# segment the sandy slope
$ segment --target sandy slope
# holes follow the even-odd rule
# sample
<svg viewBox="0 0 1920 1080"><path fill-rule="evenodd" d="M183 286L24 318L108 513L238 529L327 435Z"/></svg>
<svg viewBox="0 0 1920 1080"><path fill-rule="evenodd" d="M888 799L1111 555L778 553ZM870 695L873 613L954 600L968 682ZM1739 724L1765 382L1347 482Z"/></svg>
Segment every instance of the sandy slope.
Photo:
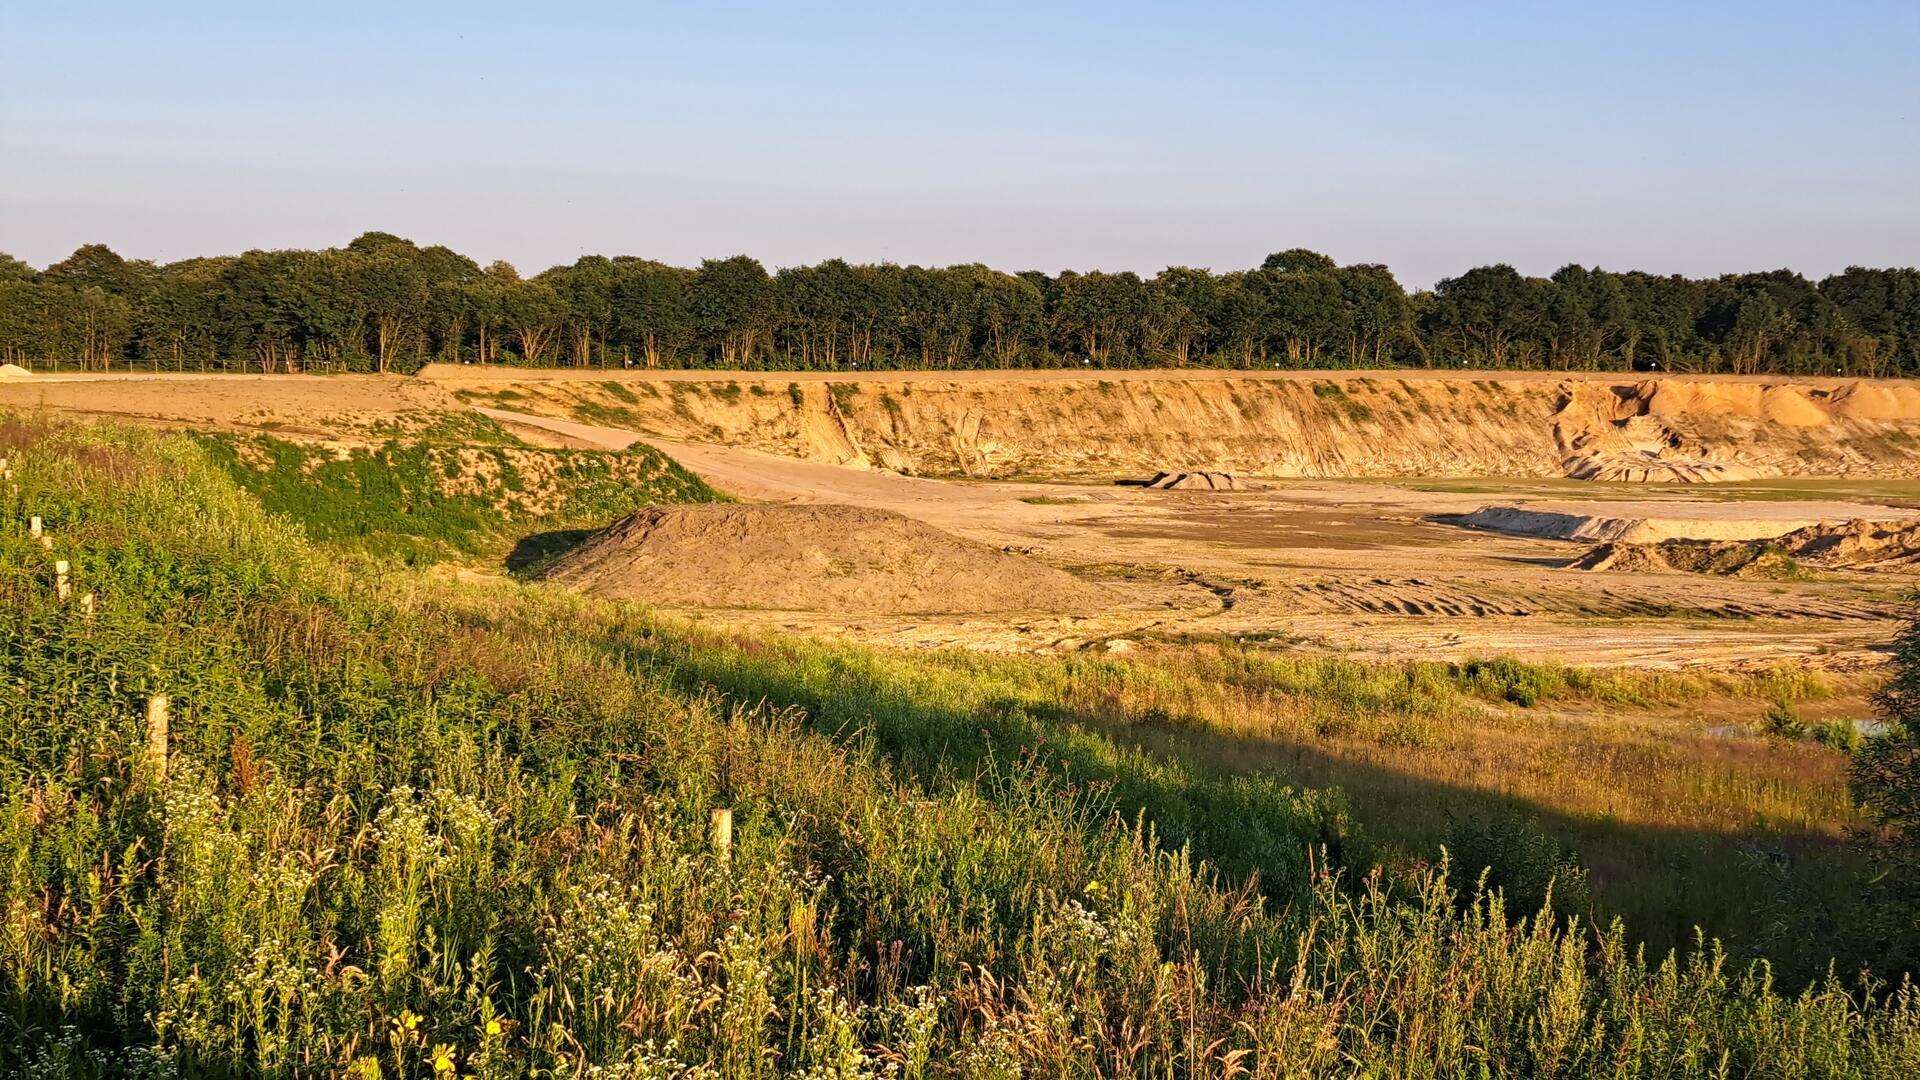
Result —
<svg viewBox="0 0 1920 1080"><path fill-rule="evenodd" d="M782 375L539 373L459 371L428 375L464 401L569 419L594 419L656 438L740 446L826 463L933 476L1150 477L1163 469L1220 471L1259 477L1483 476L1649 481L1725 482L1775 476L1907 476L1920 474L1920 385L1900 382L1781 381L1518 374L1462 376L1431 372L1125 373L1024 372L904 373L845 378Z"/></svg>

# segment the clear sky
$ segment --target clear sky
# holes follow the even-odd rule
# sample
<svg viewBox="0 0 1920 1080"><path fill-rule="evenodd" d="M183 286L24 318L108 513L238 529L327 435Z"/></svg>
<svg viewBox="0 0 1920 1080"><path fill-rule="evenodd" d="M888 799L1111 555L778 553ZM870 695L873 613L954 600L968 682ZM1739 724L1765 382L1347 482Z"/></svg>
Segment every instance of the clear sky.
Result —
<svg viewBox="0 0 1920 1080"><path fill-rule="evenodd" d="M0 0L0 248L41 267L88 241L158 261L261 247L328 247L375 228L535 271L584 253L643 255L681 264L745 251L776 267L834 257L930 264L981 261L1003 269L1245 267L1287 246L1315 247L1344 262L1386 262L1411 288L1495 260L1541 275L1569 262L1694 274L1790 267L1815 277L1847 266L1920 264L1920 3L1123 3L645 4L54 3Z"/></svg>

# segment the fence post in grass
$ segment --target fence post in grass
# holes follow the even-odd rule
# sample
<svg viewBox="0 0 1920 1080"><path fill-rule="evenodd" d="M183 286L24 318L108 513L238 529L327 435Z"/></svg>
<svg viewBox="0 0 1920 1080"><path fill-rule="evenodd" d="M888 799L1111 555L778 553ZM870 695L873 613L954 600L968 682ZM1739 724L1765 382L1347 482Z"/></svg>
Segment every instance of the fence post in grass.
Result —
<svg viewBox="0 0 1920 1080"><path fill-rule="evenodd" d="M29 520L29 536L33 538L42 538L44 531L44 526L43 519L39 516L32 516Z"/></svg>
<svg viewBox="0 0 1920 1080"><path fill-rule="evenodd" d="M168 756L170 713L170 697L165 694L157 694L150 697L147 708L146 743L146 755L155 781L165 781L168 769Z"/></svg>
<svg viewBox="0 0 1920 1080"><path fill-rule="evenodd" d="M94 593L90 591L80 596L80 607L83 615L90 619L95 614L96 606L96 598Z"/></svg>
<svg viewBox="0 0 1920 1080"><path fill-rule="evenodd" d="M58 600L64 602L71 596L70 565L66 560L59 560L54 563L56 596Z"/></svg>
<svg viewBox="0 0 1920 1080"><path fill-rule="evenodd" d="M712 847L718 859L722 862L730 861L733 819L731 808L715 808L710 811L710 826Z"/></svg>

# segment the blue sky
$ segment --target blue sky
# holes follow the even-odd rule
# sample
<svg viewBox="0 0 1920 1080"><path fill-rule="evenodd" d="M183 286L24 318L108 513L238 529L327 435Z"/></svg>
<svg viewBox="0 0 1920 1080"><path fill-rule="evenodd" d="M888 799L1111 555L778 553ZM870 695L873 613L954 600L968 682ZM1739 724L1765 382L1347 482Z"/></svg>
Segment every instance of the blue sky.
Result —
<svg viewBox="0 0 1920 1080"><path fill-rule="evenodd" d="M0 249L41 266L92 240L133 256L165 260L261 247L328 247L374 227L535 271L585 252L644 255L680 263L746 251L775 267L832 257L936 264L981 261L1004 269L1246 267L1273 250L1306 245L1348 262L1385 262L1412 288L1477 264L1503 260L1540 275L1568 262L1696 274L1788 266L1816 276L1847 266L1920 264L1920 4L1073 4L61 4L0 0Z"/></svg>

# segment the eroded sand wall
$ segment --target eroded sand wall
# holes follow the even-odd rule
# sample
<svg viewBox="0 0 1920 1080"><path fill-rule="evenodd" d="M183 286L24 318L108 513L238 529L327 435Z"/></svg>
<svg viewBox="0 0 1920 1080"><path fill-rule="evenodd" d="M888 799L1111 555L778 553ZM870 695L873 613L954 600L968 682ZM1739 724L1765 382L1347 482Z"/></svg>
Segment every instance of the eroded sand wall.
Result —
<svg viewBox="0 0 1920 1080"><path fill-rule="evenodd" d="M738 445L823 462L882 467L923 476L1150 476L1163 469L1218 471L1269 477L1473 476L1715 481L1774 476L1920 477L1920 385L1891 382L1778 383L1705 379L1438 377L1399 373L1297 377L1062 378L921 375L853 381L757 376L496 379L465 372L444 384L464 401L623 427L657 438Z"/></svg>

